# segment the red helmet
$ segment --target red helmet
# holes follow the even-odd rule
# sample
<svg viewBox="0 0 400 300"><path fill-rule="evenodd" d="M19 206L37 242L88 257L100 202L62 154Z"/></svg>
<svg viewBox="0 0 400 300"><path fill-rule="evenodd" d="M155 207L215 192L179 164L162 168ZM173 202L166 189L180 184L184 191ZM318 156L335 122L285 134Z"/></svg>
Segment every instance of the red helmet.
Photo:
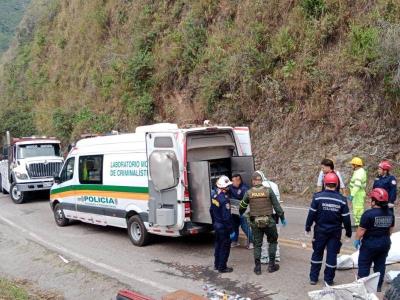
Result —
<svg viewBox="0 0 400 300"><path fill-rule="evenodd" d="M338 185L339 181L338 177L335 172L331 172L327 173L324 177L324 184L334 184Z"/></svg>
<svg viewBox="0 0 400 300"><path fill-rule="evenodd" d="M387 202L388 200L388 194L386 190L382 188L375 188L367 195L371 198L375 199L380 202Z"/></svg>
<svg viewBox="0 0 400 300"><path fill-rule="evenodd" d="M389 161L381 161L383 162L379 163L378 167L384 170L390 171L392 167L392 166Z"/></svg>

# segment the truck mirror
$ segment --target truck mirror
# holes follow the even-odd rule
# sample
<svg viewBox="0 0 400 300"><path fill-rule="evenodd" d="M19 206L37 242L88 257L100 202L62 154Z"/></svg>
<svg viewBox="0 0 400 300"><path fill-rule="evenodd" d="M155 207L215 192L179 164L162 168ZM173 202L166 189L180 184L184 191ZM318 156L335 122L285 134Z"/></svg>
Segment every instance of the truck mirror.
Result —
<svg viewBox="0 0 400 300"><path fill-rule="evenodd" d="M1 159L4 160L8 159L8 147L3 147L1 155Z"/></svg>
<svg viewBox="0 0 400 300"><path fill-rule="evenodd" d="M151 154L149 158L150 176L156 189L160 191L172 188L176 186L179 182L179 164L176 155L173 151L155 151Z"/></svg>

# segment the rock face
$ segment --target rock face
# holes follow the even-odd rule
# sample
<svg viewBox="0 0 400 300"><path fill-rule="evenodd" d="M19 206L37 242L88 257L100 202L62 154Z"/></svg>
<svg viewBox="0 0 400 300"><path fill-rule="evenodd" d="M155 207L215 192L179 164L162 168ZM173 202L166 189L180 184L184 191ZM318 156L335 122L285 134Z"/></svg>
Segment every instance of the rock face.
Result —
<svg viewBox="0 0 400 300"><path fill-rule="evenodd" d="M256 164L286 192L313 191L320 163L323 157L331 157L348 181L351 171L348 162L354 154L364 159L371 179L374 175L376 164L383 158L393 160L395 167L394 173L400 176L400 144L400 72L398 60L400 54L400 3L390 0L371 3L363 1L310 0L256 1L201 0L125 1L109 0L77 1L35 0L19 28L15 44L8 53L0 70L0 133L8 129L16 135L39 133L55 135L67 143L76 139L83 133L101 133L114 130L130 132L138 125L160 122L174 122L181 125L201 124L205 118L215 123L251 127Z"/></svg>

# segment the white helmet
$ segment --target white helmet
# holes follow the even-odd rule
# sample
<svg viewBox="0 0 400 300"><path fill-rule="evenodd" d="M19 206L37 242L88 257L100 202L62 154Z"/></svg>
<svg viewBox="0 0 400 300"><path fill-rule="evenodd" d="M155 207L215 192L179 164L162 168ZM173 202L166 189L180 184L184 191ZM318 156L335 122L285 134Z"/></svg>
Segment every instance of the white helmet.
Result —
<svg viewBox="0 0 400 300"><path fill-rule="evenodd" d="M228 177L224 175L220 177L219 177L216 183L217 187L222 189L223 188L227 188L228 186L232 185L232 183Z"/></svg>

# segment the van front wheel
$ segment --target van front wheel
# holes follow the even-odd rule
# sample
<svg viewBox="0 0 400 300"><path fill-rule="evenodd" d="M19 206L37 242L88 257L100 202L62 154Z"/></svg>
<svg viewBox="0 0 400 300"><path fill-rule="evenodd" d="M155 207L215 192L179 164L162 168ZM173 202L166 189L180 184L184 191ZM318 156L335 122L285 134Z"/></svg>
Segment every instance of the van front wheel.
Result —
<svg viewBox="0 0 400 300"><path fill-rule="evenodd" d="M138 247L144 246L148 244L150 239L150 234L148 233L146 228L144 224L139 215L135 215L131 217L130 217L128 221L128 231L129 237L131 241L135 246L140 246Z"/></svg>
<svg viewBox="0 0 400 300"><path fill-rule="evenodd" d="M65 217L65 216L64 212L60 203L57 203L55 206L53 211L56 224L61 227L67 226L69 223L69 219Z"/></svg>

